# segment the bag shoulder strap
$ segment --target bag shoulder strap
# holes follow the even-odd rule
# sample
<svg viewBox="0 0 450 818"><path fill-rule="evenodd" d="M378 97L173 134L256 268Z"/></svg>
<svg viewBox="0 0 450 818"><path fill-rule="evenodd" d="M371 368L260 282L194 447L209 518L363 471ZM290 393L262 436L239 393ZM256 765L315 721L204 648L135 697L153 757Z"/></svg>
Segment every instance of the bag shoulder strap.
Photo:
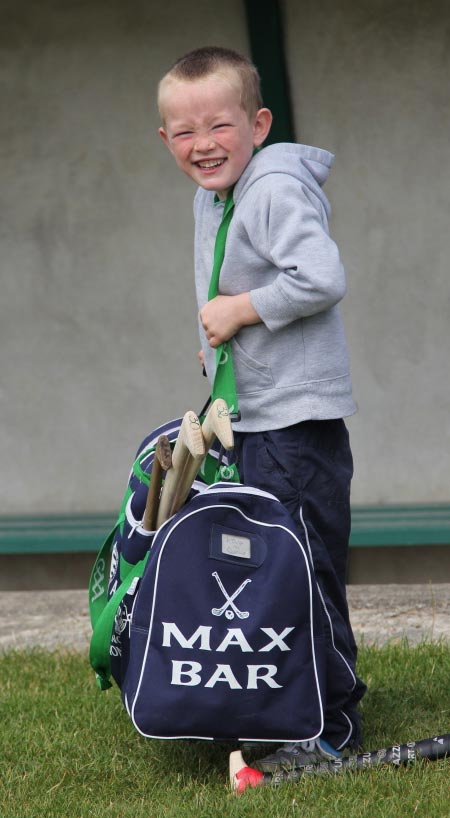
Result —
<svg viewBox="0 0 450 818"><path fill-rule="evenodd" d="M231 343L227 341L219 346L216 351L216 368L211 397L212 401L219 397L226 401L230 414L238 415L239 410L233 362L232 358ZM217 232L214 249L214 259L208 294L208 301L217 296L219 289L219 277L224 258L228 231L234 211L233 190L231 189L225 202L222 219Z"/></svg>
<svg viewBox="0 0 450 818"><path fill-rule="evenodd" d="M111 685L110 678L111 674L110 653L110 644L117 610L134 581L142 577L149 555L149 551L144 558L131 568L125 579L116 590L103 609L95 624L90 645L89 661L97 676L97 683L102 690L108 689Z"/></svg>
<svg viewBox="0 0 450 818"><path fill-rule="evenodd" d="M108 576L107 574L109 557L112 549L115 536L120 521L120 517L119 520L109 534L98 553L90 575L89 586L89 606L91 623L93 630L107 602L108 582Z"/></svg>
<svg viewBox="0 0 450 818"><path fill-rule="evenodd" d="M128 487L124 497L118 519L99 551L92 569L89 582L89 606L92 631L90 654L90 662L97 675L98 684L103 690L111 686L109 681L110 673L109 648L115 616L118 607L134 579L142 574L148 555L145 559L133 566L123 582L108 601L108 565L116 534L121 533L125 517L125 507L131 491ZM142 469L140 463L143 454L141 452L134 461L132 472L140 481L148 484L150 478ZM145 451L146 455L153 450L150 448Z"/></svg>

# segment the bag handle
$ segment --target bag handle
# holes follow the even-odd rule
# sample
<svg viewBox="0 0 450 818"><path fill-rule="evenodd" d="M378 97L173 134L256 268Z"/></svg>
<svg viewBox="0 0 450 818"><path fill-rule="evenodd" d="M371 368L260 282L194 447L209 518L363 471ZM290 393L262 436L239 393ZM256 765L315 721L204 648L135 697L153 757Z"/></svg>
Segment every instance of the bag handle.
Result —
<svg viewBox="0 0 450 818"><path fill-rule="evenodd" d="M111 673L109 654L111 637L117 609L134 579L142 575L148 556L131 568L126 577L112 597L108 600L108 568L109 560L117 530L122 531L122 527L125 520L125 506L130 495L127 489L117 521L99 551L92 569L89 582L89 605L92 633L90 648L90 663L97 675L97 681L101 689L108 689L111 685L109 680ZM140 480L148 484L149 480L148 475L143 472L140 465L142 452L136 459L133 465L133 473L137 474ZM147 456L151 449L144 452Z"/></svg>
<svg viewBox="0 0 450 818"><path fill-rule="evenodd" d="M240 419L234 369L232 357L231 345L228 340L216 348L216 368L211 397L212 402L217 398L222 398L226 402L233 419L238 420ZM220 272L224 259L227 235L234 210L233 189L231 189L226 199L222 217L215 240L213 266L208 293L208 300L215 298L218 293Z"/></svg>
<svg viewBox="0 0 450 818"><path fill-rule="evenodd" d="M97 676L97 682L101 690L105 690L112 686L110 680L111 673L110 652L111 637L118 608L134 581L142 577L150 552L148 552L144 558L131 568L125 579L107 602L95 624L90 644L89 661Z"/></svg>

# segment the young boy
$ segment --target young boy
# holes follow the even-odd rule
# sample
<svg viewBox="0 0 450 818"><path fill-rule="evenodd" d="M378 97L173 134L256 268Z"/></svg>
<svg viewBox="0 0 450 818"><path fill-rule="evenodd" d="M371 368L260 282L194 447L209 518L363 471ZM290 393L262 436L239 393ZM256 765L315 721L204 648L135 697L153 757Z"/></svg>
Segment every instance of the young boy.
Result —
<svg viewBox="0 0 450 818"><path fill-rule="evenodd" d="M356 648L348 616L345 581L350 525L350 485L353 469L348 434L342 418L354 412L346 344L337 305L345 293L345 277L337 248L328 231L329 204L322 190L334 157L324 150L296 144L279 144L260 149L270 130L272 115L262 103L258 73L249 60L234 51L220 48L200 48L179 59L160 82L158 100L162 123L159 133L182 171L199 185L195 199L195 271L203 361L210 381L214 380L216 347L230 338L241 418L235 432L237 464L242 482L273 492L285 505L299 525L301 539L310 550L320 590L327 643L327 693L324 731L319 739L285 745L258 763L262 770L299 766L339 755L344 748L360 745L360 718L356 707L366 687L355 675ZM220 276L219 295L208 301L215 240L225 201L231 192L234 204Z"/></svg>

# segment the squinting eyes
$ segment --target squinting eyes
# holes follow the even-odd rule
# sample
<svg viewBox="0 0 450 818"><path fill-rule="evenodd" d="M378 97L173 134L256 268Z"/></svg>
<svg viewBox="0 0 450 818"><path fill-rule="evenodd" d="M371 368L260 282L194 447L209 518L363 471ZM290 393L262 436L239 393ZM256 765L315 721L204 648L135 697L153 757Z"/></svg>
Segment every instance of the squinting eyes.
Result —
<svg viewBox="0 0 450 818"><path fill-rule="evenodd" d="M231 123L221 123L211 127L210 131L215 131L229 128L233 127ZM193 131L181 131L183 132L178 132L174 134L173 138L178 138L190 136L193 136L195 132Z"/></svg>

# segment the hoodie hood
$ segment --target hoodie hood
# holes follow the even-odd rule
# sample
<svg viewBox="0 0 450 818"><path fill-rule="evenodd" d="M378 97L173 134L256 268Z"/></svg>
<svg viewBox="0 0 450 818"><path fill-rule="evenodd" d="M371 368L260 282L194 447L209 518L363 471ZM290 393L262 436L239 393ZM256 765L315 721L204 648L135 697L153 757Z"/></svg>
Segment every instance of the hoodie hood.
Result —
<svg viewBox="0 0 450 818"><path fill-rule="evenodd" d="M325 209L328 219L330 214L330 206L322 187L327 179L334 161L334 155L327 151L316 147L299 144L287 143L276 143L260 150L254 155L236 184L234 190L233 196L235 204L243 197L251 185L266 174L284 173L298 179L312 194L318 198Z"/></svg>

